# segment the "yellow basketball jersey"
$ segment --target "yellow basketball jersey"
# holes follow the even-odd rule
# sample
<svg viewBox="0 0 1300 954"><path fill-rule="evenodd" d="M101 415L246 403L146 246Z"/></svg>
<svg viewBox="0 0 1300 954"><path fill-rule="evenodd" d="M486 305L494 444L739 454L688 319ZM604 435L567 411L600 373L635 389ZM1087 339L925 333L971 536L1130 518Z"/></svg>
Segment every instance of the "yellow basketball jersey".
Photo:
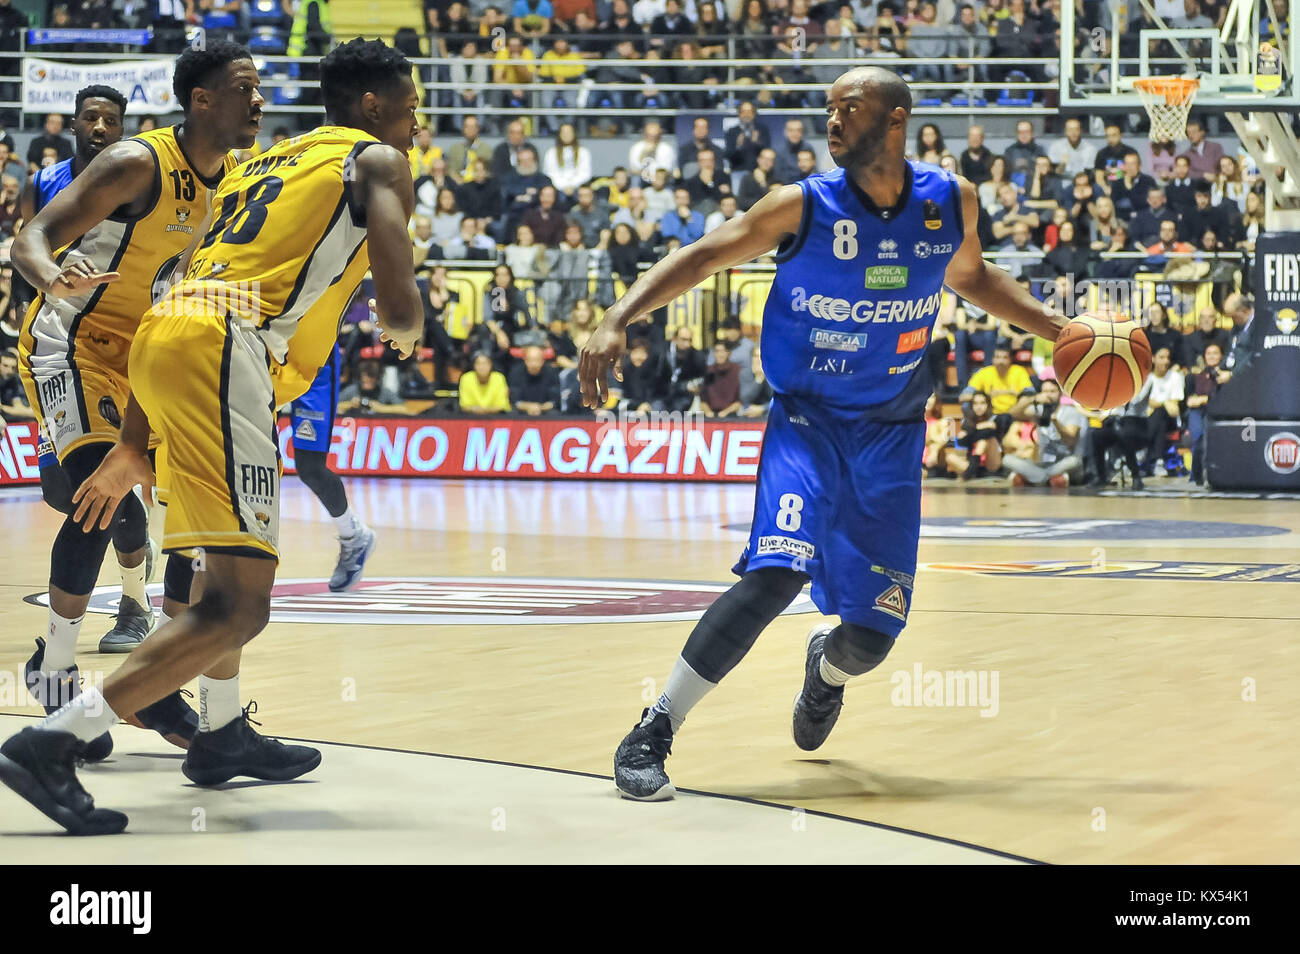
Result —
<svg viewBox="0 0 1300 954"><path fill-rule="evenodd" d="M158 280L168 275L206 215L210 195L221 179L205 180L190 162L175 134L175 126L145 132L132 140L144 144L154 157L156 168L151 198L143 214L131 216L115 213L56 254L59 263L88 259L101 271L118 271L121 278L75 297L53 298L38 294L25 321L36 350L81 350L100 356L116 370L125 371L126 354L140 320L152 304ZM234 156L227 157L222 175L235 167ZM93 347L78 348L89 340Z"/></svg>
<svg viewBox="0 0 1300 954"><path fill-rule="evenodd" d="M277 389L277 398L291 399L299 383L304 391L335 345L340 317L369 266L363 211L354 203L349 182L358 153L378 140L359 129L325 125L303 135L282 141L226 176L213 199L213 225L192 259L183 287L176 291L188 301L222 301L221 308L254 324L275 361L297 373L276 372L284 381Z"/></svg>

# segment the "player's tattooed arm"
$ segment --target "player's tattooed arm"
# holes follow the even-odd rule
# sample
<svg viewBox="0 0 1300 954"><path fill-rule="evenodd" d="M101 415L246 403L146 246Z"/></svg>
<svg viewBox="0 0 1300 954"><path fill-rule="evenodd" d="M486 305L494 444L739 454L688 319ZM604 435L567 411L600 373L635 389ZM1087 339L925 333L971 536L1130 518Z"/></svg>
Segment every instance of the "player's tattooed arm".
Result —
<svg viewBox="0 0 1300 954"><path fill-rule="evenodd" d="M376 296L373 304L383 339L392 344L405 358L418 346L423 334L423 306L416 282L407 225L414 208L414 190L408 158L392 147L380 144L371 146L361 153L355 164L356 180L351 187L365 214L371 268Z"/></svg>
<svg viewBox="0 0 1300 954"><path fill-rule="evenodd" d="M62 265L55 261L54 252L78 238L120 209L139 211L152 195L157 171L153 153L142 143L128 140L108 146L61 192L30 221L14 241L11 254L15 266L37 290L56 297L76 295L101 283L118 280L117 272L101 273L84 260Z"/></svg>
<svg viewBox="0 0 1300 954"><path fill-rule="evenodd" d="M984 259L978 233L978 194L974 185L962 177L958 177L962 199L965 228L964 240L949 264L945 277L945 284L960 296L984 309L989 313L1031 333L1055 341L1067 321L1026 291L1004 270Z"/></svg>
<svg viewBox="0 0 1300 954"><path fill-rule="evenodd" d="M637 280L621 299L611 306L579 355L579 383L585 407L602 407L608 399L608 371L613 368L615 376L621 381L621 359L625 346L625 328L632 322L645 320L655 311L717 272L745 263L776 249L785 238L798 233L803 214L803 191L799 185L787 185L765 195L743 217L733 218L706 236L669 254Z"/></svg>

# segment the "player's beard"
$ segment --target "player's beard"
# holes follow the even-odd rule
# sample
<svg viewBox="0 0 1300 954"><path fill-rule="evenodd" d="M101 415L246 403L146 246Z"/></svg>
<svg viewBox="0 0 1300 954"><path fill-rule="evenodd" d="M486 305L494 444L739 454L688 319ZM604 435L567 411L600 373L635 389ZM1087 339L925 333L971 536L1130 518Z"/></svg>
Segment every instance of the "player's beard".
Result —
<svg viewBox="0 0 1300 954"><path fill-rule="evenodd" d="M871 166L885 149L885 140L890 118L885 114L876 125L864 132L851 147L846 143L844 152L838 157L832 157L839 167L862 169Z"/></svg>

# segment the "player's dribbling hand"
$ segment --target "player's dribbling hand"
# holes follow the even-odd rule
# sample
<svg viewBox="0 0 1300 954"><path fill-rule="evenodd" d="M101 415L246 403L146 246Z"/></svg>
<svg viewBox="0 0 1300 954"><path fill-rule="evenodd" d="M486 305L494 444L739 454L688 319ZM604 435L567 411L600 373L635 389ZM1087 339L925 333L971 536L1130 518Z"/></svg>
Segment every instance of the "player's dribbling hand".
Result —
<svg viewBox="0 0 1300 954"><path fill-rule="evenodd" d="M72 503L76 508L73 514L73 522L83 523L83 531L88 533L93 529L107 530L111 525L119 503L137 484L141 486L145 500L153 500L154 473L148 456L119 443L111 449L99 466L74 494Z"/></svg>
<svg viewBox="0 0 1300 954"><path fill-rule="evenodd" d="M621 358L626 348L626 332L618 328L616 323L610 322L608 316L592 334L579 354L578 375L583 406L594 409L602 407L608 400L608 373L612 366L617 380L622 381Z"/></svg>
<svg viewBox="0 0 1300 954"><path fill-rule="evenodd" d="M89 260L81 260L71 264L65 264L46 292L48 297L70 297L79 295L100 285L117 281L120 277L119 272L99 272Z"/></svg>

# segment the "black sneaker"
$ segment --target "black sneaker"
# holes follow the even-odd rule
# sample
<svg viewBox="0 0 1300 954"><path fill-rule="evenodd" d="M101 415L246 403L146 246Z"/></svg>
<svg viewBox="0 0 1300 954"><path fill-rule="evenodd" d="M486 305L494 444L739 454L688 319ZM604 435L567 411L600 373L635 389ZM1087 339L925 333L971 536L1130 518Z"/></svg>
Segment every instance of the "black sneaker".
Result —
<svg viewBox="0 0 1300 954"><path fill-rule="evenodd" d="M275 739L263 737L251 728L250 723L260 725L249 717L258 710L255 702L251 702L241 717L215 731L195 733L181 771L195 784L207 786L221 784L237 776L276 781L292 780L316 768L321 762L321 751L305 746L284 744Z"/></svg>
<svg viewBox="0 0 1300 954"><path fill-rule="evenodd" d="M142 606L130 597L123 596L119 604L115 625L99 642L98 649L99 653L129 653L137 647L151 631L154 621L153 609Z"/></svg>
<svg viewBox="0 0 1300 954"><path fill-rule="evenodd" d="M793 738L799 749L812 751L820 747L833 729L843 705L844 687L831 687L820 677L820 664L823 657L825 641L833 630L834 626L819 626L811 631L808 638L804 686L795 699L793 714Z"/></svg>
<svg viewBox="0 0 1300 954"><path fill-rule="evenodd" d="M671 751L672 735L671 722L666 714L645 709L639 722L623 740L616 751L614 762L616 788L622 797L642 801L656 801L674 798L675 791L664 769L664 762Z"/></svg>
<svg viewBox="0 0 1300 954"><path fill-rule="evenodd" d="M184 697L193 695L186 690L180 690L139 711L124 721L137 727L155 731L173 745L188 750L199 726L199 717Z"/></svg>
<svg viewBox="0 0 1300 954"><path fill-rule="evenodd" d="M29 692L43 707L47 715L51 715L78 695L81 691L79 671L76 665L53 674L46 674L41 671L46 643L42 638L36 638L37 650L24 667L25 682ZM80 756L83 761L90 763L101 762L111 754L113 745L110 733L106 732L89 743L84 744Z"/></svg>
<svg viewBox="0 0 1300 954"><path fill-rule="evenodd" d="M76 762L85 747L73 734L28 727L8 739L0 748L0 780L48 817L75 835L117 834L124 830L128 822L127 815L115 811L95 808L92 798L76 778Z"/></svg>

